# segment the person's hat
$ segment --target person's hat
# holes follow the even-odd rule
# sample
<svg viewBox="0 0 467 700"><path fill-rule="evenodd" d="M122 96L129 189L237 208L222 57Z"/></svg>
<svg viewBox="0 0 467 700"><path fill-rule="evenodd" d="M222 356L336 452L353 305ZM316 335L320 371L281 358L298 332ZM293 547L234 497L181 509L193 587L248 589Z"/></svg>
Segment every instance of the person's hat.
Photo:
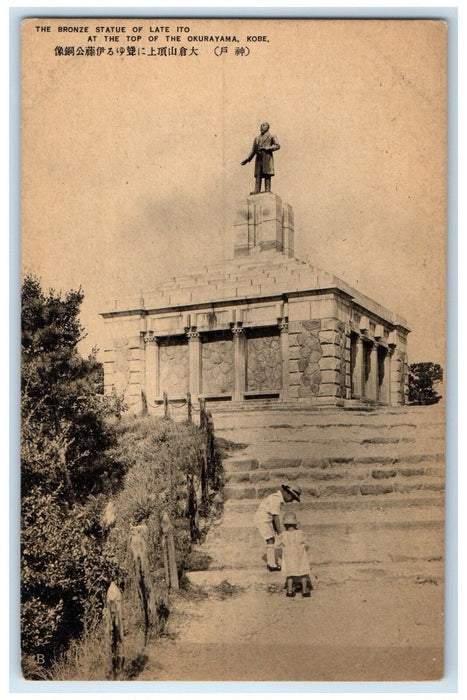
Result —
<svg viewBox="0 0 467 700"><path fill-rule="evenodd" d="M287 525L298 525L297 515L293 512L289 512L284 515L283 522L284 526Z"/></svg>
<svg viewBox="0 0 467 700"><path fill-rule="evenodd" d="M282 483L282 488L289 492L296 501L300 502L301 488L298 486L291 486L283 484Z"/></svg>

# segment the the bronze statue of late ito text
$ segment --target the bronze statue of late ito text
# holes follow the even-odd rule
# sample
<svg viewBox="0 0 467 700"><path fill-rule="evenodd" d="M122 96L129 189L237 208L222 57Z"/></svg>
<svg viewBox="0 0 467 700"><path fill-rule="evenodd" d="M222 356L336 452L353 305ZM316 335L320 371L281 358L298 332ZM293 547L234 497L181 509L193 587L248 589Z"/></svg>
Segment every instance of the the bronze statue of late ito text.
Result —
<svg viewBox="0 0 467 700"><path fill-rule="evenodd" d="M276 137L269 132L270 126L268 122L263 122L260 127L260 133L254 140L250 154L246 159L241 162L241 166L247 164L256 156L255 165L255 190L249 194L257 194L261 192L261 180L264 179L265 191L270 193L271 189L271 177L274 176L274 165L273 152L280 149L280 145Z"/></svg>

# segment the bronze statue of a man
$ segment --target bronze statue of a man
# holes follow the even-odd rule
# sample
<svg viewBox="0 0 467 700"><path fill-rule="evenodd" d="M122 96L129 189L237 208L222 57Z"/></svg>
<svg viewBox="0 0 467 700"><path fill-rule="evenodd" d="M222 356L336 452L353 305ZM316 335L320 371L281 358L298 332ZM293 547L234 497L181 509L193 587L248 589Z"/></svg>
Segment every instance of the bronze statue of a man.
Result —
<svg viewBox="0 0 467 700"><path fill-rule="evenodd" d="M255 190L249 194L258 194L261 190L261 180L264 179L266 192L271 192L271 177L274 176L274 168L273 151L280 150L280 145L275 136L271 134L269 130L270 126L266 121L260 125L260 134L254 140L251 152L247 158L241 162L241 166L250 162L254 156L256 156L255 165Z"/></svg>

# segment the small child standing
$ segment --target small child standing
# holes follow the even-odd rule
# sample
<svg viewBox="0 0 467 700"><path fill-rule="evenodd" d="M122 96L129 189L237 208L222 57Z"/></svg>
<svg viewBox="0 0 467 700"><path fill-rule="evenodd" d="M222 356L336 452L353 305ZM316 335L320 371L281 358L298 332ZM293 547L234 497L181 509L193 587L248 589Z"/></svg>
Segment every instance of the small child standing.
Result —
<svg viewBox="0 0 467 700"><path fill-rule="evenodd" d="M295 597L295 588L301 586L303 597L310 597L312 587L310 575L310 566L307 552L308 546L302 531L298 529L298 522L295 513L289 512L284 516L283 523L285 530L277 540L276 544L283 547L282 562L282 568L286 578L286 597Z"/></svg>
<svg viewBox="0 0 467 700"><path fill-rule="evenodd" d="M281 506L285 503L289 503L293 501L300 501L301 490L299 486L291 486L283 484L279 490L271 494L262 500L255 514L255 524L265 542L266 548L266 553L267 567L269 571L277 571L281 570L281 566L276 562L275 545L275 536L281 532L280 514Z"/></svg>

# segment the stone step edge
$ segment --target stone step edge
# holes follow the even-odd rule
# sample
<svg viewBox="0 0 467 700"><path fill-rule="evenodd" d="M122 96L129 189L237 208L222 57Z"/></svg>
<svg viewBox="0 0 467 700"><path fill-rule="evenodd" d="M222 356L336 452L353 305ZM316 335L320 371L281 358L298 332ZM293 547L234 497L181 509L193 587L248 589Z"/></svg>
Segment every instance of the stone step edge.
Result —
<svg viewBox="0 0 467 700"><path fill-rule="evenodd" d="M380 496L391 493L406 493L414 490L433 491L443 492L445 488L444 479L433 477L428 481L402 484L396 481L383 480L372 482L362 482L339 484L326 482L326 485L317 484L312 486L304 485L301 481L302 495L314 498L321 498L334 495L349 496ZM239 500L248 499L261 499L277 491L277 485L269 487L265 486L261 487L249 486L245 487L237 486L226 486L223 490L224 501L235 499Z"/></svg>
<svg viewBox="0 0 467 700"><path fill-rule="evenodd" d="M226 425L219 425L215 426L215 432L231 432L239 430L289 430L294 431L305 430L310 428L319 430L327 430L363 428L365 430L384 430L391 431L401 429L411 429L411 432L422 430L427 433L435 428L445 429L446 425L444 421L439 421L427 423L404 423L404 422L388 424L388 422L376 423L367 422L348 422L325 423L313 422L296 424L288 423L252 424L251 421L244 425L232 425L226 421Z"/></svg>
<svg viewBox="0 0 467 700"><path fill-rule="evenodd" d="M382 432L381 438L391 438L390 442L408 441L412 442L431 439L439 439L445 435L445 425L425 425L421 426L404 423L393 425L386 425L372 424L368 425L357 423L336 423L331 425L323 424L304 423L300 425L293 425L289 423L265 425L249 425L225 425L227 426L217 425L215 429L216 436L227 439L229 434L238 432L242 435L246 432L250 434L254 431L261 433L266 432L276 440L292 438L304 434L316 439L320 436L325 439L331 439L326 435L327 431L338 440L343 440L354 432L364 433L358 437L364 441L379 437L374 432ZM284 436L277 435L278 431L284 431ZM391 433L385 436L384 432ZM368 435L363 434L368 430Z"/></svg>
<svg viewBox="0 0 467 700"><path fill-rule="evenodd" d="M341 530L344 534L367 533L380 530L417 530L444 528L445 520L442 516L438 518L418 520L390 521L368 521L360 524L355 522L351 523L339 522L330 523L315 521L306 521L297 514L301 529L307 531L312 530L316 535L330 533L335 534ZM256 539L258 536L258 531L252 519L251 524L242 524L221 522L218 527L223 533L227 530L231 530L243 535L254 535Z"/></svg>
<svg viewBox="0 0 467 700"><path fill-rule="evenodd" d="M400 562L363 562L356 564L344 563L320 564L312 564L313 582L315 591L322 586L345 582L374 580L375 573L381 581L381 573L391 580L403 579L421 584L442 584L444 579L444 562L436 562L437 566L424 560L412 563L417 568L411 571L404 569ZM284 580L282 572L269 572L263 567L248 567L235 569L229 568L185 572L190 584L204 587L213 588L225 581L240 588L247 588L251 586L257 586L261 588L282 587Z"/></svg>
<svg viewBox="0 0 467 700"><path fill-rule="evenodd" d="M276 469L272 472L265 470L258 470L242 472L227 472L224 477L224 485L260 484L267 483L273 480L303 481L312 483L317 482L341 482L351 479L363 480L367 479L382 480L389 480L399 477L405 480L429 478L437 478L444 479L444 470L441 472L432 467L409 467L370 469L366 466L354 467L348 471L336 471L329 469L318 471L299 470L292 468L282 470Z"/></svg>
<svg viewBox="0 0 467 700"><path fill-rule="evenodd" d="M394 492L386 495L384 499L359 496L357 497L347 496L340 499L330 498L315 499L302 502L299 507L301 511L309 509L322 510L330 512L352 510L358 511L362 508L371 508L377 510L384 506L385 509L390 508L409 507L416 508L439 507L444 509L445 503L444 496L428 496L424 491L413 491L405 494ZM223 504L224 512L251 511L257 509L261 499L230 499Z"/></svg>
<svg viewBox="0 0 467 700"><path fill-rule="evenodd" d="M285 458L269 458L265 460L260 460L253 457L229 457L222 460L223 465L225 470L240 471L252 469L276 469L294 467L318 468L323 469L333 465L354 464L400 464L404 463L411 464L423 462L439 462L444 463L446 456L442 453L425 454L401 456L392 457L384 455L382 456L374 455L356 457L352 456L334 456L318 458L309 457Z"/></svg>

